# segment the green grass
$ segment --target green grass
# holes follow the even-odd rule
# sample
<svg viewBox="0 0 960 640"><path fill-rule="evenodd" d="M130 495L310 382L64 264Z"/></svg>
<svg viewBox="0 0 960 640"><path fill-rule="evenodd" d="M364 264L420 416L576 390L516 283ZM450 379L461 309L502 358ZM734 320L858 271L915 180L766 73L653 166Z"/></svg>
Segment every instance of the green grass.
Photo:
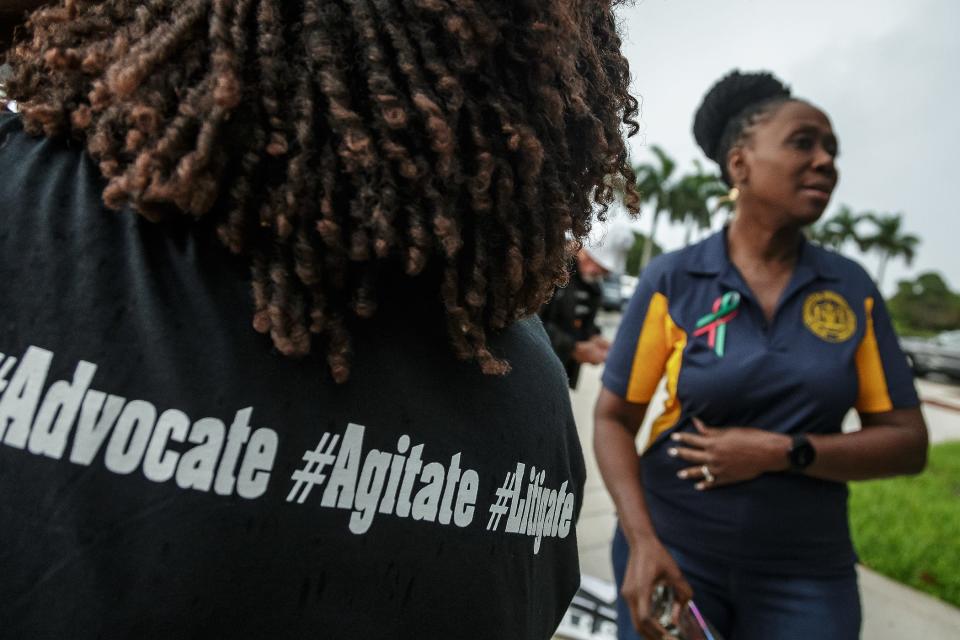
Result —
<svg viewBox="0 0 960 640"><path fill-rule="evenodd" d="M862 563L873 570L960 607L960 441L932 446L926 471L918 476L866 482L851 483L850 514L852 534Z"/></svg>

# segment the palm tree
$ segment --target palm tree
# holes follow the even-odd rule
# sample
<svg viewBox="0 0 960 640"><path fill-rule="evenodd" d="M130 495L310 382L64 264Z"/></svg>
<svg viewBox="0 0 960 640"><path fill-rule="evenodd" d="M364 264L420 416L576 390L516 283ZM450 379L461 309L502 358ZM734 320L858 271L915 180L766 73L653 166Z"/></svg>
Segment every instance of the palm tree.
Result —
<svg viewBox="0 0 960 640"><path fill-rule="evenodd" d="M880 257L877 275L877 286L882 288L886 265L891 258L903 257L909 267L913 260L921 239L914 234L902 233L902 214L882 214L868 213L863 217L874 226L875 232L871 235L862 237L859 243L862 251L876 251Z"/></svg>
<svg viewBox="0 0 960 640"><path fill-rule="evenodd" d="M824 246L840 252L850 240L862 247L863 238L859 234L858 227L865 218L865 214L857 214L848 205L842 205L833 216L808 229L808 238Z"/></svg>
<svg viewBox="0 0 960 640"><path fill-rule="evenodd" d="M718 176L704 172L702 166L698 161L694 161L695 171L680 178L671 190L671 220L686 226L685 245L690 245L694 229L709 229L712 225L713 215L724 206L723 196L727 195L727 190Z"/></svg>
<svg viewBox="0 0 960 640"><path fill-rule="evenodd" d="M647 239L644 235L638 232L634 231L634 243L628 253L625 268L624 270L626 274L636 277L640 274L642 257L646 251ZM658 245L654 244L651 251L653 258L663 253L663 248Z"/></svg>
<svg viewBox="0 0 960 640"><path fill-rule="evenodd" d="M841 205L839 209L829 221L832 232L838 241L837 250L840 251L850 240L858 246L862 243L862 238L857 228L864 219L864 214L855 213L852 208L846 205Z"/></svg>
<svg viewBox="0 0 960 640"><path fill-rule="evenodd" d="M722 212L727 213L725 222L729 222L736 211L736 200L730 197L731 189L723 180L720 174L704 173L700 163L695 159L694 163L698 173L702 175L701 193L708 203L711 219L709 227L712 227L712 217Z"/></svg>
<svg viewBox="0 0 960 640"><path fill-rule="evenodd" d="M825 223L820 223L807 227L804 231L807 239L826 248L836 249L836 239L827 228Z"/></svg>
<svg viewBox="0 0 960 640"><path fill-rule="evenodd" d="M657 163L645 163L634 167L637 188L641 195L642 202L652 202L653 209L651 227L648 237L649 241L645 244L641 266L645 267L650 261L655 240L657 227L661 214L671 209L671 186L670 182L676 166L675 161L671 158L658 146L654 145L650 149L656 159Z"/></svg>

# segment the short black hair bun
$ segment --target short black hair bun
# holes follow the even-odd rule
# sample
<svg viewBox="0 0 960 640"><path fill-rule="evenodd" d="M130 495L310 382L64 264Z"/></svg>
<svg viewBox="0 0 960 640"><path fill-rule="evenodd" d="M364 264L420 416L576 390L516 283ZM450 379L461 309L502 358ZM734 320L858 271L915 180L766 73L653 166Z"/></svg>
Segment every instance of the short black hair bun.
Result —
<svg viewBox="0 0 960 640"><path fill-rule="evenodd" d="M790 99L791 89L769 72L754 72L742 73L738 70L734 70L720 80L708 91L695 115L693 129L695 140L707 157L718 163L723 169L725 152L721 148L724 135L728 125L731 121L750 107L776 99Z"/></svg>

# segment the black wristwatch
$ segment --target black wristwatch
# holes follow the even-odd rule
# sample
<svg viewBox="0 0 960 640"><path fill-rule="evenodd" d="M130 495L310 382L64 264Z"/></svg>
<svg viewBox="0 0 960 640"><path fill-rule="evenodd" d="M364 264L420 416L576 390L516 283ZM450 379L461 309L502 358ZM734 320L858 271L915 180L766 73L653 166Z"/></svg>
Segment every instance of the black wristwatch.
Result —
<svg viewBox="0 0 960 640"><path fill-rule="evenodd" d="M813 446L808 439L805 434L794 434L792 437L792 445L788 453L788 458L790 466L790 471L795 473L800 472L810 466L816 457L816 452Z"/></svg>

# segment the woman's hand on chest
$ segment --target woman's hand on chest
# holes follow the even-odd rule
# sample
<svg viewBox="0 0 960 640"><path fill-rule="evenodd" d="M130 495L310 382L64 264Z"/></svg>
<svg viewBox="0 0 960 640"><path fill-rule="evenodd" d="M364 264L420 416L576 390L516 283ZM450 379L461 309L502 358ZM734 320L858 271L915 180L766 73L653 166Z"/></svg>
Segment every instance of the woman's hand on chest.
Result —
<svg viewBox="0 0 960 640"><path fill-rule="evenodd" d="M707 426L697 418L692 419L698 433L676 432L670 437L676 444L668 450L668 454L692 464L678 472L678 477L696 483L696 488L702 490L751 480L766 472L784 471L789 467L787 455L791 445L791 438L786 435L749 427L735 426L719 428Z"/></svg>

